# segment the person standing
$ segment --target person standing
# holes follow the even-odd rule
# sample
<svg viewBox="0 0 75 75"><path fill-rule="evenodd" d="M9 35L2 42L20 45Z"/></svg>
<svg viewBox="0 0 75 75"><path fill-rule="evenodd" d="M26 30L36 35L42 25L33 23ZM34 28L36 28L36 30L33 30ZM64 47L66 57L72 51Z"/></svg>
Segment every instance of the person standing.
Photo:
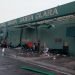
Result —
<svg viewBox="0 0 75 75"><path fill-rule="evenodd" d="M40 40L38 40L37 43L37 48L39 55L40 53Z"/></svg>
<svg viewBox="0 0 75 75"><path fill-rule="evenodd" d="M68 42L64 42L63 45L63 55L69 55L69 47Z"/></svg>
<svg viewBox="0 0 75 75"><path fill-rule="evenodd" d="M3 41L2 44L1 48L2 46L2 56L6 55L5 54L5 48L7 48L7 44L6 41Z"/></svg>

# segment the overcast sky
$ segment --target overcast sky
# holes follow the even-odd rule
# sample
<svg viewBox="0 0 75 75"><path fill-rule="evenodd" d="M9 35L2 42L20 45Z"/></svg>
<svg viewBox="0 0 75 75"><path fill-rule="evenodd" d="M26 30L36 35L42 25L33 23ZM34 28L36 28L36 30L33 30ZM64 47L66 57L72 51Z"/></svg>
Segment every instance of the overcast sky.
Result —
<svg viewBox="0 0 75 75"><path fill-rule="evenodd" d="M75 0L0 0L0 23L10 20L21 17L27 15L37 12L51 8L55 7L59 5L60 5L74 1L75 1Z"/></svg>

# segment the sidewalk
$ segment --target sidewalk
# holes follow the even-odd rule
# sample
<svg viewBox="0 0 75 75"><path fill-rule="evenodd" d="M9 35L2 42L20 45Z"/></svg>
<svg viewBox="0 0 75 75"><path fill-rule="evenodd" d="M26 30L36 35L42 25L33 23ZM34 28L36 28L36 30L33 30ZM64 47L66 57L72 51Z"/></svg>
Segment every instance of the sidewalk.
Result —
<svg viewBox="0 0 75 75"><path fill-rule="evenodd" d="M37 65L44 68L53 70L59 72L63 73L67 75L75 75L75 58L71 57L67 57L57 56L56 60L55 58L54 60L52 56L46 56L32 57L27 57L23 55L25 54L21 54L21 55L16 52L18 51L12 50L7 51L9 52L10 57L21 61L30 63L36 65Z"/></svg>

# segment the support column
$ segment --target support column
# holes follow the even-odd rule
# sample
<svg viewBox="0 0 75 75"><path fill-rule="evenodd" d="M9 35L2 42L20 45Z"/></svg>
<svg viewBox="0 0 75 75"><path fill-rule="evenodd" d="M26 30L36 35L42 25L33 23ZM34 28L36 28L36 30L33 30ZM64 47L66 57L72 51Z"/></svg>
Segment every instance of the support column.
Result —
<svg viewBox="0 0 75 75"><path fill-rule="evenodd" d="M35 29L36 33L35 32L36 36L36 40L38 40L38 27L36 25Z"/></svg>
<svg viewBox="0 0 75 75"><path fill-rule="evenodd" d="M23 28L21 28L20 33L20 47L22 43L22 38L23 32Z"/></svg>

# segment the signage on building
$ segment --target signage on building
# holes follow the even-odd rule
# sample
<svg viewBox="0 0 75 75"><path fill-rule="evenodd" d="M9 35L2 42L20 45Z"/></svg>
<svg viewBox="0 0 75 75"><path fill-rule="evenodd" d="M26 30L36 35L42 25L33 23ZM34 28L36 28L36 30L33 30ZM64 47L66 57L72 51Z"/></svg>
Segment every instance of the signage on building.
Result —
<svg viewBox="0 0 75 75"><path fill-rule="evenodd" d="M52 8L54 9L51 9L40 12L30 15L23 17L19 19L19 23L28 22L34 21L42 19L47 18L51 16L58 15L58 11L57 8Z"/></svg>

